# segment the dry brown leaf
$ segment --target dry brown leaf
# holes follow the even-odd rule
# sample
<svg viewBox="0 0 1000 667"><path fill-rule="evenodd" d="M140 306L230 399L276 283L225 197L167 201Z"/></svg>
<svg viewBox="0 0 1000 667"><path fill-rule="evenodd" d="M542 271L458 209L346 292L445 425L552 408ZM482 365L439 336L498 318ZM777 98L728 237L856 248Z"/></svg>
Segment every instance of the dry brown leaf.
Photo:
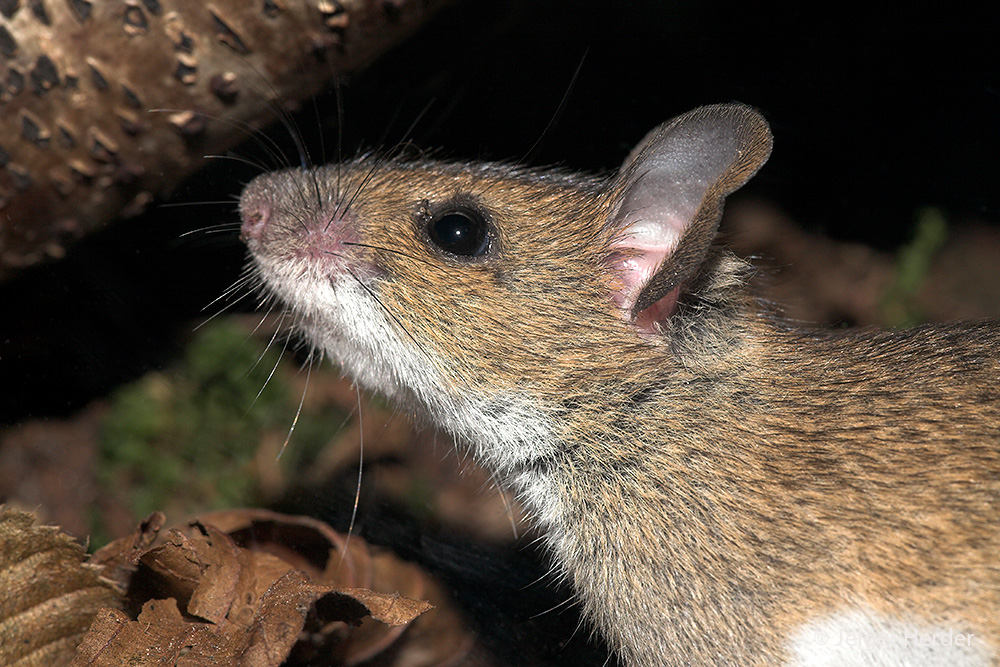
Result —
<svg viewBox="0 0 1000 667"><path fill-rule="evenodd" d="M102 566L118 573L134 565L130 589L131 604L142 611L135 617L112 609L102 612L79 649L73 667L101 667L115 665L214 665L258 667L297 664L319 659L326 664L356 665L377 657L380 664L402 667L453 664L469 652L474 642L457 614L445 610L430 618L440 626L437 631L426 627L414 634L422 643L408 650L406 631L415 619L432 608L430 603L413 599L413 591L441 593L416 567L383 553L372 554L362 540L354 536L349 543L323 523L304 517L290 517L262 510L234 510L207 515L179 530L168 531L158 546L142 549L159 525L152 519L130 536L111 545L98 554ZM382 593L370 589L388 584Z"/></svg>
<svg viewBox="0 0 1000 667"><path fill-rule="evenodd" d="M254 574L249 555L241 552L228 536L212 526L193 522L187 534L172 530L167 543L151 550L141 559L141 563L160 576L171 587L170 594L185 603L186 613L217 624L224 621L235 603L252 587Z"/></svg>
<svg viewBox="0 0 1000 667"><path fill-rule="evenodd" d="M11 667L49 667L68 664L73 649L100 608L119 605L119 597L112 584L101 577L99 569L84 562L85 553L82 547L55 527L35 526L31 515L0 506L0 665Z"/></svg>
<svg viewBox="0 0 1000 667"><path fill-rule="evenodd" d="M283 663L292 647L298 640L306 619L305 613L317 599L330 592L331 587L314 585L300 572L290 572L274 582L260 600L250 624L246 625L224 619L219 623L197 622L183 616L174 598L148 601L135 621L120 613L108 613L99 618L85 641L80 647L74 666L153 665L223 665L235 667L275 667Z"/></svg>
<svg viewBox="0 0 1000 667"><path fill-rule="evenodd" d="M415 565L401 560L389 552L373 548L355 536L348 540L324 523L307 517L283 515L265 510L241 510L209 513L200 518L226 531L242 546L261 552L275 554L309 574L313 582L368 592L364 598L329 595L317 600L317 629L309 635L313 643L300 642L297 648L299 661L307 662L331 643L337 643L338 664L357 665L374 663L401 667L457 664L469 654L475 642L461 615L452 605L447 594ZM399 613L406 608L403 597L420 600L432 600L435 607L406 625L388 625L392 613L380 622L371 617L395 605Z"/></svg>
<svg viewBox="0 0 1000 667"><path fill-rule="evenodd" d="M95 552L89 560L90 564L101 568L104 577L119 586L122 590L126 589L140 559L150 548L157 538L166 521L165 515L161 512L154 512L141 522L128 536L116 539Z"/></svg>
<svg viewBox="0 0 1000 667"><path fill-rule="evenodd" d="M429 602L402 597L398 593L390 594L381 593L361 588L346 588L335 591L330 595L349 598L362 604L372 618L391 626L399 626L407 624L421 614L434 608Z"/></svg>

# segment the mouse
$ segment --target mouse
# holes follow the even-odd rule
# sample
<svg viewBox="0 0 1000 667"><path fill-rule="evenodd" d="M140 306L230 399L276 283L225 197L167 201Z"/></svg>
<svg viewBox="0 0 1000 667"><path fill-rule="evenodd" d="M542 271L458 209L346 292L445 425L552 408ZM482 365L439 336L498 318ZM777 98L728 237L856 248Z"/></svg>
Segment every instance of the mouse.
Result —
<svg viewBox="0 0 1000 667"><path fill-rule="evenodd" d="M1000 661L1000 338L997 322L933 324L905 330L816 330L784 320L747 285L753 267L729 251L718 234L725 198L751 178L769 158L774 139L761 112L734 102L701 107L666 122L645 135L616 172L604 177L509 164L367 154L337 164L264 173L249 182L240 196L241 234L249 250L249 274L270 303L287 310L294 330L315 350L334 359L356 383L449 434L518 497L543 535L555 571L569 583L588 620L627 665L999 665Z"/></svg>

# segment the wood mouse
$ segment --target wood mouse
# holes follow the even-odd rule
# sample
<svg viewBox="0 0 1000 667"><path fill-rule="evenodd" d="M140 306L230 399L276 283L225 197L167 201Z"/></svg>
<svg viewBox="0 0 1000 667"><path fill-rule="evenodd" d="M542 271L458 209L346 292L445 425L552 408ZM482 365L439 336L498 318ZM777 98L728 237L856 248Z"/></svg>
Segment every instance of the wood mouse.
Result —
<svg viewBox="0 0 1000 667"><path fill-rule="evenodd" d="M251 270L267 295L288 307L297 330L317 349L334 357L351 377L451 434L517 494L543 530L557 570L571 582L588 617L629 665L999 665L1000 653L1000 341L996 323L934 325L902 331L811 331L791 326L757 302L747 285L749 266L715 241L725 197L746 182L769 157L773 138L764 117L746 105L730 104L697 108L651 131L610 179L489 163L452 163L365 156L337 165L262 174L241 195L242 234L252 255Z"/></svg>

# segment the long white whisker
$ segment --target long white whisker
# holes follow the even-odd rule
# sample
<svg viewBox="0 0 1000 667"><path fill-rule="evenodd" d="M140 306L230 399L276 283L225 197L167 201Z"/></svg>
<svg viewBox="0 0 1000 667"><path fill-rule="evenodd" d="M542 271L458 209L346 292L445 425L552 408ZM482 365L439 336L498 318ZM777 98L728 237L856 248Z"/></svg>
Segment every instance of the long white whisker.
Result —
<svg viewBox="0 0 1000 667"><path fill-rule="evenodd" d="M360 500L364 457L364 427L361 402L361 390L355 385L357 400L357 409L359 429L359 462L355 498L344 547L340 560L341 564L347 552L347 547L352 536Z"/></svg>
<svg viewBox="0 0 1000 667"><path fill-rule="evenodd" d="M311 376L312 366L311 364L307 366L307 372L306 379L302 394L293 420L286 437L276 457L276 461L280 459L288 445L291 439L301 414L304 404Z"/></svg>
<svg viewBox="0 0 1000 667"><path fill-rule="evenodd" d="M285 351L287 350L287 341L286 344L282 351L262 385L260 389L248 408L247 413L259 399L270 382L278 368L280 364ZM266 353L266 348L255 363L251 370L257 366L263 358Z"/></svg>

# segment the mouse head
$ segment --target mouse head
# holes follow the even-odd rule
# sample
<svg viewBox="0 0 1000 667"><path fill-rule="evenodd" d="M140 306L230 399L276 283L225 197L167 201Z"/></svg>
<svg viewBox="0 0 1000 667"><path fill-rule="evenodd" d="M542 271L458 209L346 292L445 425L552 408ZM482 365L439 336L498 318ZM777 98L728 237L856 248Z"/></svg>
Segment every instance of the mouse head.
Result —
<svg viewBox="0 0 1000 667"><path fill-rule="evenodd" d="M243 234L267 290L290 307L302 332L315 346L333 355L355 379L431 416L440 425L474 444L500 469L547 454L558 439L558 415L579 393L629 372L629 360L669 350L672 323L702 267L719 224L724 197L744 183L765 162L772 144L767 124L759 114L744 105L719 105L694 110L653 130L631 154L618 174L608 181L556 172L525 170L497 164L397 161L368 157L311 171L296 170L258 176L241 195Z"/></svg>

